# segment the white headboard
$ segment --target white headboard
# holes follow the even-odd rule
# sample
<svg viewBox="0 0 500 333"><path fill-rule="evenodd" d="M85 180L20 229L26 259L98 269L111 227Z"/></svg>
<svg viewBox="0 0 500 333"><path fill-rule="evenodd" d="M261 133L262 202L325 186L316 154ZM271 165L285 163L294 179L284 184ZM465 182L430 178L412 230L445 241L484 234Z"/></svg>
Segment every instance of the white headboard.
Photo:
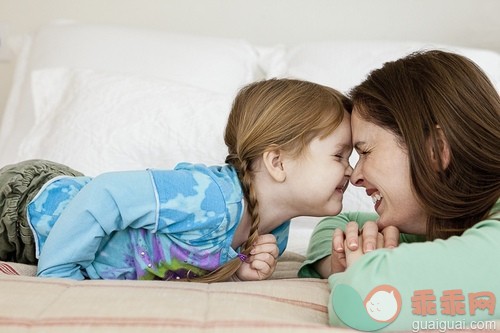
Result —
<svg viewBox="0 0 500 333"><path fill-rule="evenodd" d="M90 23L107 23L161 29L171 31L215 36L244 38L250 42L263 45L291 44L309 41L330 40L400 40L431 42L462 46L491 49L500 52L500 21L497 16L500 11L500 1L494 0L293 0L105 0L68 1L64 0L1 0L0 5L0 31L8 31L10 36L32 32L42 25L55 19L65 18ZM0 110L3 109L12 80L14 60L0 62Z"/></svg>
<svg viewBox="0 0 500 333"><path fill-rule="evenodd" d="M412 40L452 44L460 46L487 48L500 51L500 22L498 18L500 3L496 0L301 0L139 0L90 0L74 2L63 0L1 0L0 5L0 24L7 24L12 33L32 32L42 24L57 18L75 19L90 23L112 23L210 35L245 38L254 43L268 44L283 43L287 44L314 40L335 39L377 39Z"/></svg>
<svg viewBox="0 0 500 333"><path fill-rule="evenodd" d="M495 49L500 52L500 22L498 18L500 3L496 0L301 0L139 0L90 0L74 2L63 0L2 0L0 4L0 23L8 24L14 33L32 31L42 24L54 19L61 18L81 20L90 23L111 23L220 36L245 38L254 43L268 44L283 43L287 44L314 40L335 39L377 39L410 40L445 43L454 45Z"/></svg>

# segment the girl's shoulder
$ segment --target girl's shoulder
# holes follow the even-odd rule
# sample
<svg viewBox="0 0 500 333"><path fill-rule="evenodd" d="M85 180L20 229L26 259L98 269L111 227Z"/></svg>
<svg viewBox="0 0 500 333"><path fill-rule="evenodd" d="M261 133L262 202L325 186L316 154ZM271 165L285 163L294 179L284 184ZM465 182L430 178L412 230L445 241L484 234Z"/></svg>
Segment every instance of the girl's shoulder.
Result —
<svg viewBox="0 0 500 333"><path fill-rule="evenodd" d="M176 165L174 169L175 172L187 173L198 184L204 183L208 186L211 186L215 190L220 191L224 197L227 203L242 202L243 194L240 182L236 170L230 165L215 165L209 166L199 163L197 164L193 163L183 162Z"/></svg>

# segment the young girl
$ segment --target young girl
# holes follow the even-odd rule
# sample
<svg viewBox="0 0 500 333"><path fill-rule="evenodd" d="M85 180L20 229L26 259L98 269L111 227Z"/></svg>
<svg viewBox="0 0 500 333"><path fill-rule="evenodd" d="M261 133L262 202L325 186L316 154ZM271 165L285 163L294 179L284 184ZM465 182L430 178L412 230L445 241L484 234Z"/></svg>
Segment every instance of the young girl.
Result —
<svg viewBox="0 0 500 333"><path fill-rule="evenodd" d="M352 170L348 162L351 151L350 102L336 90L305 81L272 79L251 84L243 88L236 97L227 124L224 138L228 149L227 164L220 166L180 163L172 170L151 170L106 173L93 178L83 176L68 168L48 161L29 161L0 169L0 188L4 201L2 208L0 259L24 262L38 262L38 276L80 279L184 279L207 282L222 281L230 279L251 280L268 278L274 270L276 259L285 249L290 218L303 215L320 216L336 214L341 211L343 194ZM34 235L34 246L30 243L31 229Z"/></svg>

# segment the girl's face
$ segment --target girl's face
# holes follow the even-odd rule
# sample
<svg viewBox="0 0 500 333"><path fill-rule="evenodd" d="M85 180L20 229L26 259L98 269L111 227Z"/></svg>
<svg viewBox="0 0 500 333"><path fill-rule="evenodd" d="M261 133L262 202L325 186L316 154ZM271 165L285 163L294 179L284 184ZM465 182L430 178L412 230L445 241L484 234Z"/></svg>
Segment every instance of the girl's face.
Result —
<svg viewBox="0 0 500 333"><path fill-rule="evenodd" d="M348 160L352 150L350 120L350 116L346 111L342 123L329 135L322 139L318 137L312 140L304 152L297 158L287 158L286 164L288 187L287 186L288 196L294 202L289 202L289 206L295 210L295 215L324 216L338 214L342 208L343 194L348 184L352 170Z"/></svg>
<svg viewBox="0 0 500 333"><path fill-rule="evenodd" d="M391 132L361 118L354 106L351 122L353 145L359 155L359 159L351 176L351 182L356 186L365 187L367 195L372 197L375 209L379 216L378 223L380 230L389 225L398 227L401 232L419 234L425 234L427 216L414 195L411 184L408 154L397 141L397 137Z"/></svg>

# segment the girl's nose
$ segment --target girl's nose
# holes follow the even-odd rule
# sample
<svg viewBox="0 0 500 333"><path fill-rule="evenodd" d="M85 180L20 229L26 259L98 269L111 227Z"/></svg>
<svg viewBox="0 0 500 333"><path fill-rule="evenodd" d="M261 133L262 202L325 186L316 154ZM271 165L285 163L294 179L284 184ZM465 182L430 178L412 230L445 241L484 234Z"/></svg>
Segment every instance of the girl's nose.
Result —
<svg viewBox="0 0 500 333"><path fill-rule="evenodd" d="M349 178L352 176L353 170L352 166L349 163L345 171L345 176Z"/></svg>

